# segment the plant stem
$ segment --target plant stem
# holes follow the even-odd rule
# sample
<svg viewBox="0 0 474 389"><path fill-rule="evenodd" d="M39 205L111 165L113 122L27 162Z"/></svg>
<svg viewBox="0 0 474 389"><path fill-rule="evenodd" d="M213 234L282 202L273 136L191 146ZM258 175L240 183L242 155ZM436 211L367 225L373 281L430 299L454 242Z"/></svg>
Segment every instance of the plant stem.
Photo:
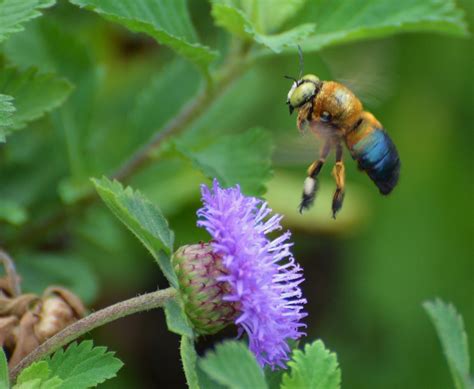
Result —
<svg viewBox="0 0 474 389"><path fill-rule="evenodd" d="M176 291L173 287L145 294L123 301L93 313L78 321L70 325L40 345L17 364L10 372L10 379L13 383L20 372L34 362L46 357L65 345L94 329L121 318L139 312L146 311L160 307L176 296Z"/></svg>

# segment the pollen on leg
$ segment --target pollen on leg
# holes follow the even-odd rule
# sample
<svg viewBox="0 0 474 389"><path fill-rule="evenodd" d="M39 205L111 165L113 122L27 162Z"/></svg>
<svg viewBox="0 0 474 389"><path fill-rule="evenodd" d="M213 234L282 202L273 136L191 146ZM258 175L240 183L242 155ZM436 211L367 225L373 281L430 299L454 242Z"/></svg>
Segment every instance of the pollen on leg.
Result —
<svg viewBox="0 0 474 389"><path fill-rule="evenodd" d="M316 187L316 181L314 178L310 177L306 177L305 181L304 182L304 195L311 196L309 195L314 195L314 194Z"/></svg>

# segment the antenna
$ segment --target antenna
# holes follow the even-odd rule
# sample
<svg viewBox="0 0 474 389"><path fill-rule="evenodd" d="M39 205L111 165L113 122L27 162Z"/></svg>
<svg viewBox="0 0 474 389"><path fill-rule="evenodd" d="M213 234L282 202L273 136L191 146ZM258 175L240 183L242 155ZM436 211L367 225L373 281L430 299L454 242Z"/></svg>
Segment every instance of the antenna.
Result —
<svg viewBox="0 0 474 389"><path fill-rule="evenodd" d="M297 79L291 76L286 75L282 76L287 79L292 80L295 82L297 82Z"/></svg>
<svg viewBox="0 0 474 389"><path fill-rule="evenodd" d="M300 80L303 75L304 62L302 49L301 49L300 45L297 45L299 56L300 71L298 79L299 78Z"/></svg>

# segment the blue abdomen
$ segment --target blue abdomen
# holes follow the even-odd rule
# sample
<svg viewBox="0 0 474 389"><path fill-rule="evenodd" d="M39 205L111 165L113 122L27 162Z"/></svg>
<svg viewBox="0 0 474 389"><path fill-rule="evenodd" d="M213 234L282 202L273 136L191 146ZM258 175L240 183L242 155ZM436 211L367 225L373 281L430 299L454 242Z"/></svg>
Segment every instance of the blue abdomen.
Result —
<svg viewBox="0 0 474 389"><path fill-rule="evenodd" d="M398 153L395 146L390 138L383 129L375 128L351 147L351 152L352 156L358 163L359 168L365 171L376 185L381 193L385 195L391 192L398 182L400 169L400 161Z"/></svg>

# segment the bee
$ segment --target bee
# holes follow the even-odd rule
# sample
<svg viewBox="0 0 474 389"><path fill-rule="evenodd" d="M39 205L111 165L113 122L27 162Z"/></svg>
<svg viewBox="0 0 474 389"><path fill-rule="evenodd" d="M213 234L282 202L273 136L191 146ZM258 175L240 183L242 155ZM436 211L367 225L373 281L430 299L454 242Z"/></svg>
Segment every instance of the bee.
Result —
<svg viewBox="0 0 474 389"><path fill-rule="evenodd" d="M310 208L313 204L318 185L317 178L331 150L335 150L336 161L332 173L336 182L336 188L332 203L332 215L334 219L342 207L345 193L345 168L343 160L343 142L358 165L359 169L366 172L369 177L376 185L382 195L388 195L398 183L400 170L400 160L396 147L379 121L369 112L363 110L363 105L353 92L343 85L334 81L323 81L313 74L302 75L303 61L301 50L298 46L300 57L300 75L298 79L292 77L284 76L294 81L288 93L286 103L289 107L290 116L296 109L298 113L297 124L300 131L305 132L309 130L321 140L319 159L315 161L308 167L301 202L299 208L300 213Z"/></svg>

